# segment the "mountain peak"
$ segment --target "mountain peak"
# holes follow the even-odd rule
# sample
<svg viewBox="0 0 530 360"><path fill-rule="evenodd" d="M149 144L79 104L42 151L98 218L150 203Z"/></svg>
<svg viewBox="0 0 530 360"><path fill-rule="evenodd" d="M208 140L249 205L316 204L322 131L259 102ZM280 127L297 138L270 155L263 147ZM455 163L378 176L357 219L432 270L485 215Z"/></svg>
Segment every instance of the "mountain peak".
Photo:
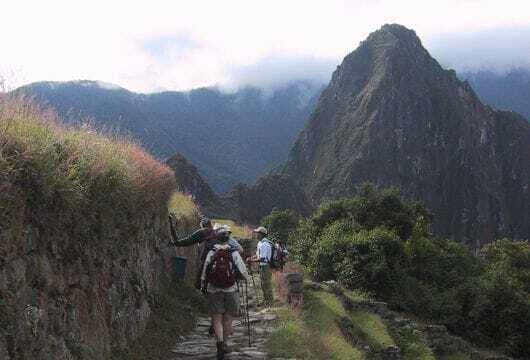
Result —
<svg viewBox="0 0 530 360"><path fill-rule="evenodd" d="M436 214L434 228L437 233L475 242L474 246L479 246L498 236L527 237L530 233L529 216L522 217L518 214L529 214L530 193L521 194L519 189L527 189L530 170L527 161L512 166L510 157L526 159L530 156L530 126L522 120L508 114L496 112L481 103L469 85L458 80L454 72L444 70L422 45L415 32L397 24L389 24L374 32L344 59L333 75L331 82L324 91L314 112L295 144L282 173L295 178L314 204L324 199L338 198L354 194L356 186L367 181L383 187L394 186L400 188L406 197L422 200ZM514 139L521 139L515 146Z"/></svg>
<svg viewBox="0 0 530 360"><path fill-rule="evenodd" d="M392 35L398 39L402 41L406 41L418 43L421 43L421 41L414 30L408 28L402 25L398 24L385 24L378 30L372 33L372 35L375 35L383 33L388 33Z"/></svg>
<svg viewBox="0 0 530 360"><path fill-rule="evenodd" d="M360 48L366 47L374 49L393 48L406 48L411 49L424 50L420 39L417 35L414 30L409 29L402 25L396 24L385 24L379 29L371 33L361 44Z"/></svg>

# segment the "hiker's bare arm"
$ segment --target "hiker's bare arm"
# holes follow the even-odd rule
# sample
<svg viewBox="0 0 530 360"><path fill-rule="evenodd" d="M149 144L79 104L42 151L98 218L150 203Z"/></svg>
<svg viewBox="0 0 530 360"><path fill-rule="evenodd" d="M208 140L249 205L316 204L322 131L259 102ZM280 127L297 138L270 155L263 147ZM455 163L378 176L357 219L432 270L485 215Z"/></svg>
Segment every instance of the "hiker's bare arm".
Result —
<svg viewBox="0 0 530 360"><path fill-rule="evenodd" d="M213 255L213 251L211 251L207 254L201 273L201 292L205 293L207 288L206 274L206 270L208 267L211 261L211 259Z"/></svg>
<svg viewBox="0 0 530 360"><path fill-rule="evenodd" d="M178 247L190 246L191 245L200 243L204 238L204 229L200 229L196 231L190 235L180 239L179 240L174 227L172 221L170 221L171 232L173 239L173 245L174 245Z"/></svg>
<svg viewBox="0 0 530 360"><path fill-rule="evenodd" d="M234 252L233 254L232 252L232 257L241 275L246 279L248 278L248 272L246 267L241 256L238 252Z"/></svg>
<svg viewBox="0 0 530 360"><path fill-rule="evenodd" d="M174 222L177 222L173 213L172 213L169 214L169 218L170 230L173 241L172 244L175 244L176 241L178 241L178 238L175 227Z"/></svg>

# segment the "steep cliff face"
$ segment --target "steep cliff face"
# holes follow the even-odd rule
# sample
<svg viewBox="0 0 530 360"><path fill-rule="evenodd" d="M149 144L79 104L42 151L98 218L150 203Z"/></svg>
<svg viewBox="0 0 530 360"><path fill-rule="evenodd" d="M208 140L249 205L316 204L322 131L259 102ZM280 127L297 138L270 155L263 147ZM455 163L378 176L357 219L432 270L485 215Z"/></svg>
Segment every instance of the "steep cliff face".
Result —
<svg viewBox="0 0 530 360"><path fill-rule="evenodd" d="M427 52L414 32L399 25L386 25L372 34L354 51L348 55L334 73L331 82L324 91L312 116L293 147L288 161L282 171L297 179L312 201L317 203L324 199L352 195L358 184L369 181L385 187L396 186L408 197L423 201L435 213L435 229L438 234L453 236L471 242L477 246L501 235L520 237L530 237L530 124L514 113L498 112L482 104L468 84L457 79L455 72L443 69Z"/></svg>

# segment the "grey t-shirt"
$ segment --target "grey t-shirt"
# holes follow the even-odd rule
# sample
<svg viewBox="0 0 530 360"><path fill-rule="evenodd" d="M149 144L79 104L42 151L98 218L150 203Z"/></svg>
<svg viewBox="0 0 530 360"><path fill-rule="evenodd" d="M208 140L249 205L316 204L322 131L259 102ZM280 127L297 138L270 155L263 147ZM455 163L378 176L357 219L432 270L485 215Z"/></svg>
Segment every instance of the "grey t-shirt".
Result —
<svg viewBox="0 0 530 360"><path fill-rule="evenodd" d="M243 249L241 245L240 245L238 241L233 238L230 238L228 242L228 244L232 250L238 251L239 253L243 253Z"/></svg>

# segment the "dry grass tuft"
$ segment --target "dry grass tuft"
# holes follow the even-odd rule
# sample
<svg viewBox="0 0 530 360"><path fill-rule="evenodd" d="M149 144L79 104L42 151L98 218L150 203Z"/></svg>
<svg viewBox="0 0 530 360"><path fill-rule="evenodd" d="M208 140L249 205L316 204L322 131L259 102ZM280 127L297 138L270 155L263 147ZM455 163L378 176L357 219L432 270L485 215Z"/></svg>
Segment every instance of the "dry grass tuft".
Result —
<svg viewBox="0 0 530 360"><path fill-rule="evenodd" d="M180 192L176 192L172 194L172 195L168 205L169 211L177 216L177 218L188 217L195 215L198 216L198 212L199 210L197 206L193 201L191 196Z"/></svg>

